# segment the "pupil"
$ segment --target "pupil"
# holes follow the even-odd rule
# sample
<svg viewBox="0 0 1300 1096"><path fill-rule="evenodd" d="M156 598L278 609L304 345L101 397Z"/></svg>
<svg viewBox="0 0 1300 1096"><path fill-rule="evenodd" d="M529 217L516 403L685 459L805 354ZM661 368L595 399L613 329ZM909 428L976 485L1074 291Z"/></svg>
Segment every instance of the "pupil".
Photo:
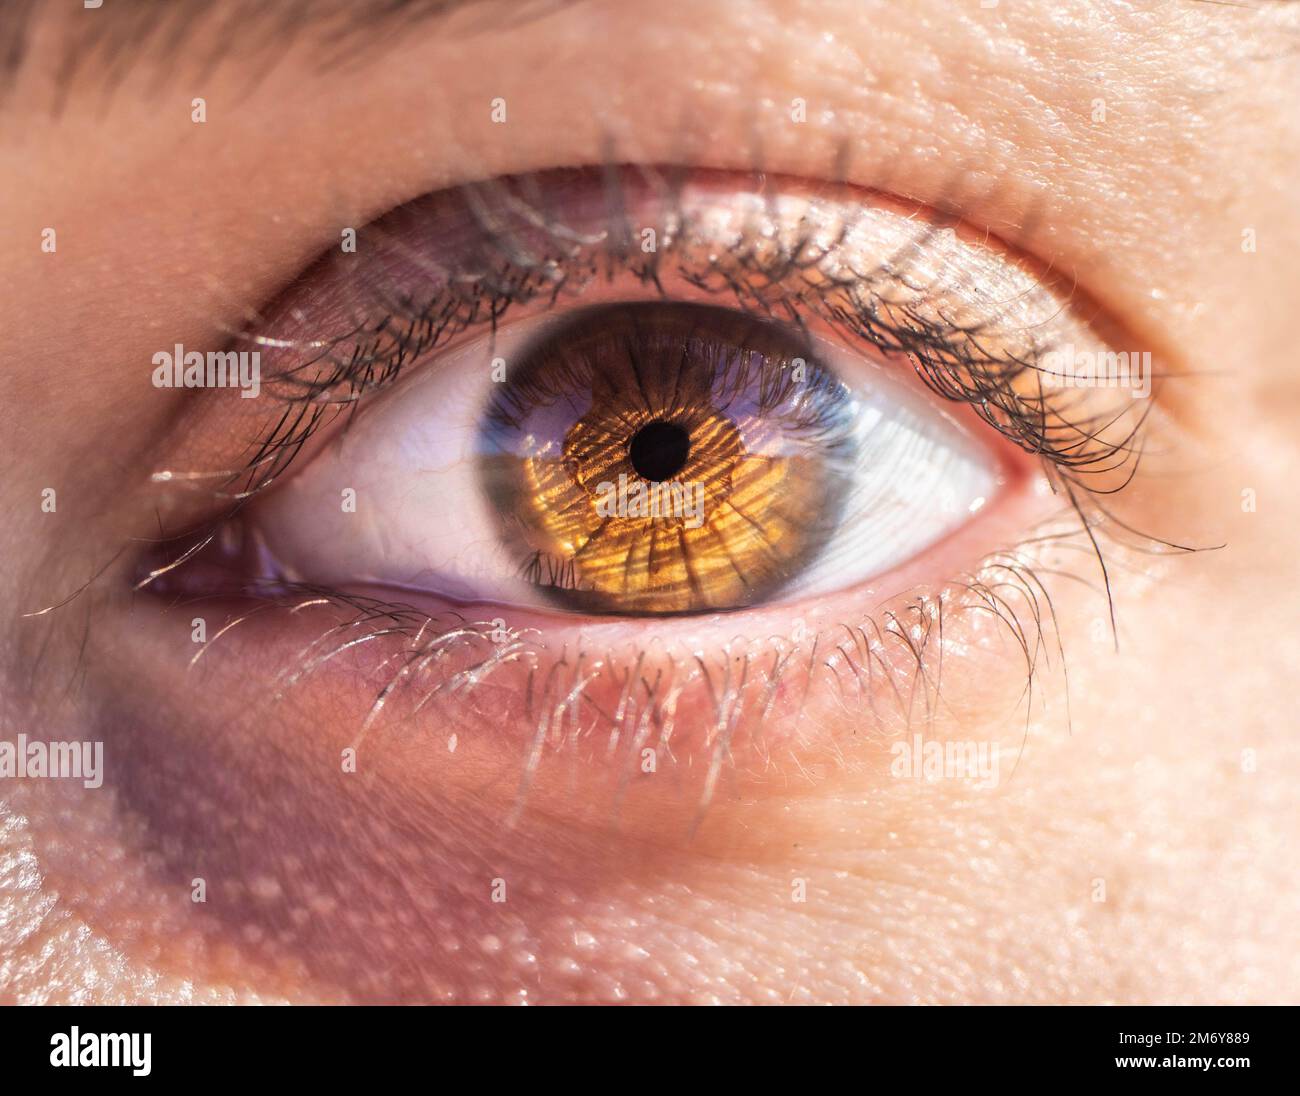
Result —
<svg viewBox="0 0 1300 1096"><path fill-rule="evenodd" d="M629 457L634 470L644 479L657 482L666 480L682 469L686 463L690 447L689 433L682 426L671 422L656 420L641 428L632 439L629 448Z"/></svg>

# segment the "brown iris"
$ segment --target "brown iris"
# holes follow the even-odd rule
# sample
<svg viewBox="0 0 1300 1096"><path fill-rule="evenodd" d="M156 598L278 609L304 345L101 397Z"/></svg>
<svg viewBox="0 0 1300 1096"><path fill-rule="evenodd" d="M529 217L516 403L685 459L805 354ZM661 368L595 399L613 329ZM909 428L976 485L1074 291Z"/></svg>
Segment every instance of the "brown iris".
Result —
<svg viewBox="0 0 1300 1096"><path fill-rule="evenodd" d="M813 362L804 340L776 326L719 307L651 302L590 309L544 337L495 391L485 419L482 470L489 495L498 502L504 540L517 548L523 572L564 607L610 613L682 613L742 607L771 594L807 563L834 524L843 490L845 389Z"/></svg>

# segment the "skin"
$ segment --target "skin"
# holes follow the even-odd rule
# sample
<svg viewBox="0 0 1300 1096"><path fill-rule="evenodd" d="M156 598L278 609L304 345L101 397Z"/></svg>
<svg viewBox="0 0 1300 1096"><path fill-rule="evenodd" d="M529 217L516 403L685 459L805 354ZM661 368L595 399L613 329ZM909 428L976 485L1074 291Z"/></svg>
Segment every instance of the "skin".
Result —
<svg viewBox="0 0 1300 1096"><path fill-rule="evenodd" d="M0 1000L17 1001L1296 1002L1300 985L1294 845L1300 763L1285 702L1294 679L1297 381L1292 314L1300 273L1300 68L1290 47L1300 26L1289 7L1060 2L739 0L727 4L576 2L523 27L507 18L416 33L333 79L307 44L290 47L254 85L237 65L128 78L110 93L87 77L51 120L53 33L43 32L3 108L0 231L4 476L0 735L104 741L104 789L57 781L0 781ZM282 706L267 704L265 665L312 635L311 621L238 639L192 675L188 621L131 592L125 543L157 533L156 468L212 464L235 446L193 394L149 387L150 355L175 343L211 349L351 226L438 188L505 173L601 162L612 133L619 160L749 170L834 178L936 207L954 202L970 232L989 231L1069 282L1126 345L1154 351L1168 373L1152 465L1115 504L1144 533L1209 550L1169 556L1115 549L1111 572L1118 650L1094 559L1050 586L1070 670L1069 720L1058 675L1045 673L1027 733L1013 646L991 638L949 664L955 697L933 734L1005 743L1018 762L994 790L890 778L889 755L861 709L817 696L813 746L766 769L741 765L699 819L695 798L652 781L613 813L610 773L590 759L548 769L514 818L523 729L466 740L454 763L397 728L378 728L361 772L343 777L337 763L370 699L344 669ZM912 584L941 583L1047 516L1029 502L917 563L900 584L846 592L805 611L814 628L860 618ZM656 631L684 649L789 625L790 611L773 609L721 624L547 624L614 650ZM98 572L87 594L40 618L21 616L65 599ZM44 226L58 230L56 255L39 249ZM489 122L493 98L507 100L507 123ZM40 510L44 487L58 488L57 513ZM808 121L794 123L785 104L804 98ZM208 121L192 123L190 99L202 95ZM207 880L208 902L191 902L193 878Z"/></svg>

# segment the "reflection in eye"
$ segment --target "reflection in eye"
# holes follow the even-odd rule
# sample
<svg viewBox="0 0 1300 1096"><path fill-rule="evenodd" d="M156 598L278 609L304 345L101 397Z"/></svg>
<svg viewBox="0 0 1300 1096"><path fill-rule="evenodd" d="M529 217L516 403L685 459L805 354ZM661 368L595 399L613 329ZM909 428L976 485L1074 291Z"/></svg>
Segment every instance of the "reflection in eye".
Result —
<svg viewBox="0 0 1300 1096"><path fill-rule="evenodd" d="M597 610L667 613L733 607L764 598L815 553L837 522L852 470L853 409L846 389L810 359L810 349L775 326L759 324L737 313L702 306L646 303L610 307L583 315L578 326L552 335L522 365L519 378L495 392L484 435L483 477L510 525L523 525L530 548L528 574L561 595L561 603Z"/></svg>

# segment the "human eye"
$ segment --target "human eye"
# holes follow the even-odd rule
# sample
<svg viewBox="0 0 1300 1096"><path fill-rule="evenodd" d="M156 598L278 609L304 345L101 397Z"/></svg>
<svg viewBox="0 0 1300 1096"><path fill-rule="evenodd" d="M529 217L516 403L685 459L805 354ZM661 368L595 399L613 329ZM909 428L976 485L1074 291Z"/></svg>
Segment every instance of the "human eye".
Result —
<svg viewBox="0 0 1300 1096"><path fill-rule="evenodd" d="M1124 486L1149 405L1136 389L1075 388L1057 365L1108 346L1056 282L1008 248L951 219L887 196L791 178L621 166L482 181L406 204L358 232L354 248L332 249L233 339L234 347L260 352L266 393L280 407L243 468L226 474L219 491L239 503L227 519L168 546L141 583L171 597L250 597L274 604L336 602L354 611L307 645L289 680L302 687L339 655L372 646L374 703L362 723L434 706L445 739L464 742L479 700L525 742L540 708L546 729L523 760L529 784L538 765L605 741L622 763L718 750L709 717L677 718L682 703L701 713L733 654L757 666L731 710L730 761L765 748L773 698L790 699L794 665L819 703L850 679L874 709L883 694L927 667L946 612L949 643L992 614L1025 646L1044 644L1041 593L1027 567L998 558L996 587L974 576L1006 532L1066 507L1087 531L1089 498ZM875 604L805 667L845 597ZM165 469L154 474L164 488L212 487L213 471ZM1028 611L1040 633L1028 640L1019 615ZM219 406L244 414L245 401L232 393ZM625 734L628 705L638 713L639 733Z"/></svg>
<svg viewBox="0 0 1300 1096"><path fill-rule="evenodd" d="M333 447L259 511L256 530L283 575L310 582L367 582L473 601L630 615L734 610L801 593L828 593L895 567L982 509L1007 477L1001 461L964 426L919 392L902 344L889 349L853 327L935 296L935 284L913 292L879 265L907 249L942 251L944 236L922 242L926 228L860 198L810 198L734 189L740 181L651 203L643 194L620 226L557 223L555 210L490 218L498 233L549 226L525 244L542 293L557 287L558 299L497 316L490 334L472 319L443 347L411 353L407 340L369 352L427 359L402 365L426 377L355 418ZM447 269L431 285L391 284L384 300L418 300L403 316L354 317L362 330L417 327L447 311L452 294L468 301L526 273L504 262L477 266L489 240L471 240L457 257L434 236L422 247ZM914 335L935 345L952 331L933 319ZM962 244L938 261L976 263L974 248ZM335 367L356 355L352 336L331 351ZM343 378L318 379L313 400L329 399ZM349 485L361 510L334 504ZM284 303L304 323L314 322L297 302ZM621 232L635 241L631 249L611 244ZM349 292L368 274L350 270ZM836 325L835 308L858 319ZM363 241L392 232L379 225Z"/></svg>
<svg viewBox="0 0 1300 1096"><path fill-rule="evenodd" d="M439 364L429 381L349 429L310 471L296 475L260 513L256 530L280 574L315 583L357 581L473 602L621 615L661 615L742 609L776 598L830 592L895 566L983 506L1000 479L995 463L969 436L879 369L837 359L844 351L706 306L645 302L579 311L513 352L533 332L504 330ZM518 361L519 379L484 383L494 362ZM336 503L345 481L366 507L359 520ZM481 383L457 400L462 370Z"/></svg>

